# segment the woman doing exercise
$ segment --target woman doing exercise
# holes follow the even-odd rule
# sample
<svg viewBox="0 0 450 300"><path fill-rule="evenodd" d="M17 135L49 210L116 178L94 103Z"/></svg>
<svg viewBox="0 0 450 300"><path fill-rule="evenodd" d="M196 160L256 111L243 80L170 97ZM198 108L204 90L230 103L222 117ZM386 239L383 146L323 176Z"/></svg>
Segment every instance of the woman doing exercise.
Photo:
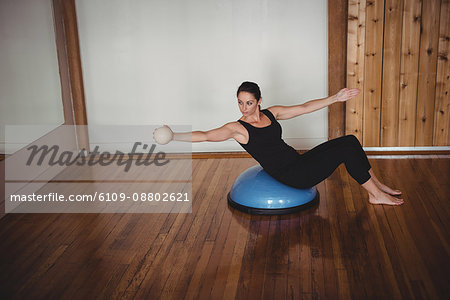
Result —
<svg viewBox="0 0 450 300"><path fill-rule="evenodd" d="M207 131L196 131L181 133L174 133L170 130L170 140L193 142L219 142L233 138L263 167L265 171L277 180L287 185L298 188L308 188L316 185L331 175L338 166L343 163L349 173L369 194L369 202L373 204L402 205L404 200L394 197L401 195L401 191L392 189L380 182L375 175L361 145L355 136L349 135L327 141L302 154L298 153L295 149L284 142L281 137L282 130L278 120L286 120L324 108L336 102L344 102L358 95L360 91L356 89L342 89L336 94L326 98L309 101L299 105L288 106L276 105L261 110L260 105L262 100L260 90L257 84L252 82L243 82L237 90L237 97L239 108L243 116L239 120L225 124L221 127Z"/></svg>

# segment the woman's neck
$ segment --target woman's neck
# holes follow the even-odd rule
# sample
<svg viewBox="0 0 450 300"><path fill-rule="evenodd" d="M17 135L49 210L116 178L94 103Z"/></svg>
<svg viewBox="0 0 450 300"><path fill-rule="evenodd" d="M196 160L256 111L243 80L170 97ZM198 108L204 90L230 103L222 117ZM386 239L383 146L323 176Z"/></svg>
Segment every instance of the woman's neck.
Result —
<svg viewBox="0 0 450 300"><path fill-rule="evenodd" d="M247 119L243 121L246 121L248 123L259 123L261 121L261 117L262 115L261 111L257 110L254 114L247 116L244 117Z"/></svg>

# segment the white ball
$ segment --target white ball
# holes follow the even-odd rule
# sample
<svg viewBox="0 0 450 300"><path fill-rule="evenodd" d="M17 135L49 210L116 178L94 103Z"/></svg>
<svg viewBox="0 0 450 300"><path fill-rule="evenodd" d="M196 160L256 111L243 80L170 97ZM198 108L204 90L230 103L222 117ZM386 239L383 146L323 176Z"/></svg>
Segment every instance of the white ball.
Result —
<svg viewBox="0 0 450 300"><path fill-rule="evenodd" d="M168 143L172 140L173 136L172 132L168 127L164 126L164 127L157 128L154 132L154 138L157 143L163 145Z"/></svg>

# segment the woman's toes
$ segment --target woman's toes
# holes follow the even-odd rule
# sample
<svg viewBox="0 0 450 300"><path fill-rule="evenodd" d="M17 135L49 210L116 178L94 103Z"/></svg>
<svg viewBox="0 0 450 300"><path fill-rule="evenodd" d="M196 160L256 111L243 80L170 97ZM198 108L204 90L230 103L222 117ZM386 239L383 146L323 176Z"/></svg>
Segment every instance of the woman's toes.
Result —
<svg viewBox="0 0 450 300"><path fill-rule="evenodd" d="M393 195L397 196L402 194L403 193L399 190L396 190L392 189L390 194Z"/></svg>
<svg viewBox="0 0 450 300"><path fill-rule="evenodd" d="M386 186L385 186L381 189L385 192L389 194L394 196L398 196L402 194L403 193L399 190L395 190L390 188Z"/></svg>
<svg viewBox="0 0 450 300"><path fill-rule="evenodd" d="M396 205L401 205L404 203L403 199L395 198L388 194L385 194L378 197L374 197L370 196L369 198L369 202L373 204L377 204Z"/></svg>
<svg viewBox="0 0 450 300"><path fill-rule="evenodd" d="M394 198L397 199L393 201L398 205L400 205L404 203L403 199Z"/></svg>

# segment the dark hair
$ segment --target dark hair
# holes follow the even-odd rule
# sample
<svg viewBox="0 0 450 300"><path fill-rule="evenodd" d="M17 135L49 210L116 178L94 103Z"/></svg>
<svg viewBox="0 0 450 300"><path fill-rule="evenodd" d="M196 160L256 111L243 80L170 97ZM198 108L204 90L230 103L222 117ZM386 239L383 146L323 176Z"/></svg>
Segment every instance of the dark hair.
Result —
<svg viewBox="0 0 450 300"><path fill-rule="evenodd" d="M261 92L259 87L256 83L247 81L244 81L239 87L236 95L238 96L240 92L248 92L252 94L255 98L258 102L261 97ZM261 110L260 106L259 107Z"/></svg>

